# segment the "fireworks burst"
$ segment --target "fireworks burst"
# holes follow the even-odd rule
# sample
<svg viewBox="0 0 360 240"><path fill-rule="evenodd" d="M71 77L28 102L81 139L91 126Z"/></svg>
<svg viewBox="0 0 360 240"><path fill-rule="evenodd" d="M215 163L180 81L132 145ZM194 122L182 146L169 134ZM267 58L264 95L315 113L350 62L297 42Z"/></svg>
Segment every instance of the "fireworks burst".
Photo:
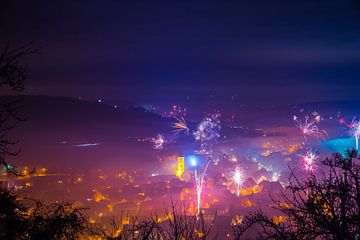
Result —
<svg viewBox="0 0 360 240"><path fill-rule="evenodd" d="M306 154L301 155L302 159L302 163L304 170L308 173L315 171L317 169L316 162L319 158L319 157L314 151L310 150L305 153Z"/></svg>
<svg viewBox="0 0 360 240"><path fill-rule="evenodd" d="M233 181L236 185L237 196L241 195L240 194L240 189L244 181L244 178L243 173L239 167L237 167L234 172L232 179Z"/></svg>
<svg viewBox="0 0 360 240"><path fill-rule="evenodd" d="M164 111L163 116L168 117L185 117L187 114L187 109L184 107L182 107L177 105L173 105L172 104L171 109L169 112L165 112Z"/></svg>
<svg viewBox="0 0 360 240"><path fill-rule="evenodd" d="M194 135L195 140L199 141L203 147L207 145L211 145L216 139L220 137L220 132L221 128L220 121L218 118L218 115L213 115L210 117L206 117L201 121L197 127L196 131L193 132L193 137Z"/></svg>
<svg viewBox="0 0 360 240"><path fill-rule="evenodd" d="M317 168L316 162L319 158L319 157L314 151L310 150L305 153L306 154L301 155L302 161L302 166L306 173L306 193L308 196L309 190L309 173L310 173L314 172Z"/></svg>
<svg viewBox="0 0 360 240"><path fill-rule="evenodd" d="M298 119L299 118L295 116L293 117L295 124L295 126L300 129L306 140L307 138L308 137L323 138L326 133L326 131L322 130L320 130L316 124L317 124L317 122L316 120L312 121L309 122L308 116L305 117L305 121L303 123L302 121Z"/></svg>
<svg viewBox="0 0 360 240"><path fill-rule="evenodd" d="M355 139L356 146L356 150L358 150L359 146L360 127L360 123L357 119L356 121L356 117L354 117L351 122L352 123L347 124L343 118L340 119L340 124L343 124L347 126L351 131L351 132Z"/></svg>
<svg viewBox="0 0 360 240"><path fill-rule="evenodd" d="M190 130L184 118L182 117L178 118L176 117L174 118L178 121L173 123L172 128L174 128L173 132L176 134L178 134L182 132L187 135L191 134L190 133Z"/></svg>
<svg viewBox="0 0 360 240"><path fill-rule="evenodd" d="M356 145L356 149L357 151L359 147L359 143L360 129L360 124L358 121L352 129L353 129L353 136L355 137Z"/></svg>
<svg viewBox="0 0 360 240"><path fill-rule="evenodd" d="M159 150L163 149L163 145L165 142L165 141L164 137L160 134L159 134L155 137L157 138L152 138L151 140L153 144L153 148L157 150Z"/></svg>

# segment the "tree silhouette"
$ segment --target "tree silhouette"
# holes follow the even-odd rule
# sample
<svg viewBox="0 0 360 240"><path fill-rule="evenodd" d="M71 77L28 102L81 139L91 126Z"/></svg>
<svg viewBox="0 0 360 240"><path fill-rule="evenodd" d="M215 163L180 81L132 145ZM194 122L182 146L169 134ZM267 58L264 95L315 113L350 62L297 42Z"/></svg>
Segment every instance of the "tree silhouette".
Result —
<svg viewBox="0 0 360 240"><path fill-rule="evenodd" d="M130 220L124 225L121 221L122 217L117 221L113 218L110 231L106 231L100 226L95 226L95 230L89 231L90 235L109 240L145 240L150 239L173 240L196 240L217 239L217 235L212 232L212 228L215 218L207 222L201 213L200 216L188 215L184 209L184 208L179 207L173 202L169 205L165 205L164 209L165 217L160 217L156 216L141 220L137 216L132 217L126 216L126 218Z"/></svg>
<svg viewBox="0 0 360 240"><path fill-rule="evenodd" d="M6 188L0 185L0 239L6 239L11 240L16 239L20 239L23 233L26 228L26 222L20 213L24 213L27 209L22 202L18 200L18 196L15 194L15 190ZM19 230L23 228L23 231Z"/></svg>
<svg viewBox="0 0 360 240"><path fill-rule="evenodd" d="M293 171L290 177L290 183L288 187L290 194L283 193L279 200L272 197L276 209L280 211L283 215L281 221L276 221L272 218L266 215L260 210L251 214L246 216L242 224L234 228L235 238L240 240L251 228L252 230L255 226L259 227L257 239L287 239L291 240L306 239L328 239L341 240L359 239L360 229L360 163L357 151L351 150L344 156L337 153L322 161L323 167L321 172L316 175L312 174L308 183L301 182L295 175Z"/></svg>
<svg viewBox="0 0 360 240"><path fill-rule="evenodd" d="M20 61L26 56L38 52L38 51L31 48L31 43L17 48L11 49L8 43L0 55L0 88L8 87L11 91L18 92L22 92L24 89L24 82L27 78L27 66ZM0 166L2 165L8 172L19 175L20 174L10 163L6 161L7 156L15 156L19 153L19 149L14 149L17 141L12 140L7 137L8 132L15 127L17 123L23 119L18 116L17 109L18 101L14 101L10 102L0 103Z"/></svg>
<svg viewBox="0 0 360 240"><path fill-rule="evenodd" d="M67 240L80 239L82 236L87 234L87 219L83 214L85 209L81 208L75 207L68 203L56 203L47 205L42 203L39 201L30 201L30 203L26 203L15 189L9 189L1 185L0 186L0 239L13 240L23 239L34 240Z"/></svg>

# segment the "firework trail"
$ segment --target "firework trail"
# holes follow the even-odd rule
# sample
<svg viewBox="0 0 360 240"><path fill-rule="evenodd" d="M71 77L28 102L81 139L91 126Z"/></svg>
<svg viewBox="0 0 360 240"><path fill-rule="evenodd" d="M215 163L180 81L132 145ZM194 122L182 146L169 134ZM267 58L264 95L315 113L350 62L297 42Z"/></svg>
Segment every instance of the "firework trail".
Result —
<svg viewBox="0 0 360 240"><path fill-rule="evenodd" d="M203 189L204 180L208 168L213 161L212 148L213 145L220 136L221 124L220 126L219 114L215 114L204 118L198 125L196 129L193 133L193 136L196 141L200 142L200 153L206 155L207 162L201 174L197 169L194 170L194 174L196 186L197 204L197 213L200 214L201 204L201 200Z"/></svg>
<svg viewBox="0 0 360 240"><path fill-rule="evenodd" d="M309 174L315 171L317 168L316 162L319 158L319 157L314 151L310 150L305 153L306 154L301 155L302 161L302 166L306 173L306 192L308 196L309 182Z"/></svg>
<svg viewBox="0 0 360 240"><path fill-rule="evenodd" d="M197 210L197 215L201 214L200 213L201 205L201 199L203 191L204 178L205 178L207 170L211 162L212 161L208 161L202 173L198 172L197 168L194 169L194 174L196 189Z"/></svg>
<svg viewBox="0 0 360 240"><path fill-rule="evenodd" d="M357 122L353 129L353 136L355 137L356 145L356 150L360 149L359 148L359 143L360 127L360 123L358 122Z"/></svg>
<svg viewBox="0 0 360 240"><path fill-rule="evenodd" d="M164 137L160 134L159 134L155 137L157 138L152 138L151 140L153 144L153 148L157 150L159 150L163 149L163 145L165 142L165 141Z"/></svg>
<svg viewBox="0 0 360 240"><path fill-rule="evenodd" d="M322 130L320 130L316 124L317 124L317 121L311 121L309 122L308 116L305 117L305 121L303 122L300 120L295 116L294 117L295 126L300 129L306 141L308 137L323 138L325 133L326 134L327 134L326 131Z"/></svg>
<svg viewBox="0 0 360 240"><path fill-rule="evenodd" d="M176 117L174 118L178 121L172 124L172 128L174 128L173 132L176 134L174 135L176 135L182 132L187 135L190 135L190 130L184 118L182 117L178 118Z"/></svg>
<svg viewBox="0 0 360 240"><path fill-rule="evenodd" d="M347 126L351 131L353 136L354 136L356 145L356 150L359 150L359 145L360 127L360 123L357 119L356 121L356 117L354 117L351 122L352 123L347 124L343 118L340 119L340 124L343 124Z"/></svg>
<svg viewBox="0 0 360 240"><path fill-rule="evenodd" d="M233 175L232 179L235 184L236 184L236 188L237 196L241 195L240 194L240 189L244 181L244 178L243 173L239 167L236 167L236 168Z"/></svg>

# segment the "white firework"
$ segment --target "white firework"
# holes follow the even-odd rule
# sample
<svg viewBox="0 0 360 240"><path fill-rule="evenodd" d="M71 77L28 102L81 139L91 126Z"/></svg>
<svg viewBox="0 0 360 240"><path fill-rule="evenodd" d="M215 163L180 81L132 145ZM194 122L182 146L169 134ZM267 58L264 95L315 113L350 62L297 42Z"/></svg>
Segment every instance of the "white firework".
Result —
<svg viewBox="0 0 360 240"><path fill-rule="evenodd" d="M240 189L242 185L244 182L244 178L243 173L239 167L237 167L234 172L232 179L236 186L237 197L238 196L240 195Z"/></svg>
<svg viewBox="0 0 360 240"><path fill-rule="evenodd" d="M194 139L200 142L202 146L209 145L210 145L220 137L220 133L221 127L220 122L217 116L218 115L213 115L210 117L206 117L201 121L197 127L196 131L193 132Z"/></svg>
<svg viewBox="0 0 360 240"><path fill-rule="evenodd" d="M324 136L326 133L326 131L319 129L319 127L317 125L317 121L310 121L310 123L307 115L305 118L305 121L303 122L296 117L293 118L295 123L295 126L300 129L305 139L307 139L307 137L324 138Z"/></svg>

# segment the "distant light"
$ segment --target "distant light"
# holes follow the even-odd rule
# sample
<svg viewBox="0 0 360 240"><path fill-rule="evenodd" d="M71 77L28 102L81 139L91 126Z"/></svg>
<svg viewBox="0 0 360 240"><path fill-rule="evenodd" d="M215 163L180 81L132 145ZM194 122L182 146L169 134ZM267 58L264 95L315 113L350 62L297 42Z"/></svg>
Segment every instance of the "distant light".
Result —
<svg viewBox="0 0 360 240"><path fill-rule="evenodd" d="M83 143L85 144L81 144L73 145L76 147L91 147L101 145L101 143Z"/></svg>
<svg viewBox="0 0 360 240"><path fill-rule="evenodd" d="M102 101L102 99L98 99L98 102L101 103Z"/></svg>
<svg viewBox="0 0 360 240"><path fill-rule="evenodd" d="M238 161L236 156L232 156L229 160L231 162L236 163Z"/></svg>
<svg viewBox="0 0 360 240"><path fill-rule="evenodd" d="M114 105L115 110L118 106L116 105Z"/></svg>
<svg viewBox="0 0 360 240"><path fill-rule="evenodd" d="M197 157L193 155L192 155L188 157L188 159L190 166L194 167L198 166L198 163L199 161Z"/></svg>

